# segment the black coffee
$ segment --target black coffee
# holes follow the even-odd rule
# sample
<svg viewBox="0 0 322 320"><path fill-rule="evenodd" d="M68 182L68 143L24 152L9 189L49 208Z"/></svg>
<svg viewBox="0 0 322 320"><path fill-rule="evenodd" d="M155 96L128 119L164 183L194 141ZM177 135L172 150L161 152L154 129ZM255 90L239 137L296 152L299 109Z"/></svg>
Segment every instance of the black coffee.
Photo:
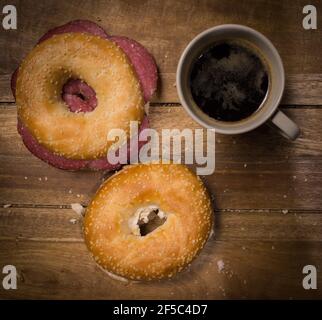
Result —
<svg viewBox="0 0 322 320"><path fill-rule="evenodd" d="M260 106L264 99L268 90L269 80L267 68L255 50L241 41L236 41L232 40L215 44L206 51L197 59L192 68L190 79L190 85L193 98L195 102L201 109L206 114L215 119L223 121L237 121L248 117L254 113Z"/></svg>

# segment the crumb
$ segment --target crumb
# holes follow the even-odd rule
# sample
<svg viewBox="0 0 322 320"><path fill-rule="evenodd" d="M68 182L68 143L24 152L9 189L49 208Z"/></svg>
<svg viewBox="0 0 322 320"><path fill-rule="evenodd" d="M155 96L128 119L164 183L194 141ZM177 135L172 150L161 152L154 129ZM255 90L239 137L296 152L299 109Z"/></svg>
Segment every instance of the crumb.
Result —
<svg viewBox="0 0 322 320"><path fill-rule="evenodd" d="M245 169L247 167L247 163L245 163L244 166Z"/></svg>
<svg viewBox="0 0 322 320"><path fill-rule="evenodd" d="M37 179L40 181L42 181L42 178L40 177Z"/></svg>
<svg viewBox="0 0 322 320"><path fill-rule="evenodd" d="M68 221L72 224L76 224L77 220L78 219L73 218Z"/></svg>
<svg viewBox="0 0 322 320"><path fill-rule="evenodd" d="M4 203L3 208L8 208L12 206L11 204L5 204Z"/></svg>
<svg viewBox="0 0 322 320"><path fill-rule="evenodd" d="M71 193L72 195L72 189L71 189L68 191L70 195Z"/></svg>
<svg viewBox="0 0 322 320"><path fill-rule="evenodd" d="M283 198L287 198L287 195L285 194L284 193Z"/></svg>
<svg viewBox="0 0 322 320"><path fill-rule="evenodd" d="M148 101L144 106L144 108L146 115L149 115L150 111L150 105Z"/></svg>
<svg viewBox="0 0 322 320"><path fill-rule="evenodd" d="M222 260L218 260L217 263L218 271L221 272L224 270L225 266L224 261Z"/></svg>
<svg viewBox="0 0 322 320"><path fill-rule="evenodd" d="M29 178L26 176L23 178L26 180Z"/></svg>
<svg viewBox="0 0 322 320"><path fill-rule="evenodd" d="M303 180L306 182L309 180L306 178Z"/></svg>
<svg viewBox="0 0 322 320"><path fill-rule="evenodd" d="M78 199L79 198L82 196L79 194L76 195Z"/></svg>
<svg viewBox="0 0 322 320"><path fill-rule="evenodd" d="M45 176L44 179L46 182L48 180L47 176Z"/></svg>
<svg viewBox="0 0 322 320"><path fill-rule="evenodd" d="M287 214L288 212L288 210L287 209L283 209L282 212L283 214Z"/></svg>
<svg viewBox="0 0 322 320"><path fill-rule="evenodd" d="M246 247L244 246L243 245L242 250L246 250Z"/></svg>
<svg viewBox="0 0 322 320"><path fill-rule="evenodd" d="M80 215L84 215L85 211L85 208L79 203L72 203L71 206L72 210L78 214Z"/></svg>
<svg viewBox="0 0 322 320"><path fill-rule="evenodd" d="M293 177L294 180L298 178L297 177L295 174Z"/></svg>
<svg viewBox="0 0 322 320"><path fill-rule="evenodd" d="M270 248L273 250L275 250L275 247L273 246Z"/></svg>

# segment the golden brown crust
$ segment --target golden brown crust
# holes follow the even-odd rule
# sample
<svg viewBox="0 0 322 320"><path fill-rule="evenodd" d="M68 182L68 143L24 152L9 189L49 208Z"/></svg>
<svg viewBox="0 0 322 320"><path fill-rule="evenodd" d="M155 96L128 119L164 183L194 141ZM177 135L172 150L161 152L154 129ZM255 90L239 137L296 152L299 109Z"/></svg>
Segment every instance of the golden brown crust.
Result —
<svg viewBox="0 0 322 320"><path fill-rule="evenodd" d="M201 180L185 166L177 164L141 164L128 166L103 183L91 202L86 212L84 223L84 233L86 243L98 264L108 271L128 279L137 280L149 280L170 277L187 266L203 247L209 236L213 221L213 212L209 196ZM168 214L166 222L150 233L144 236L132 235L127 222L137 209L154 204Z"/></svg>
<svg viewBox="0 0 322 320"><path fill-rule="evenodd" d="M38 142L54 153L72 159L92 159L99 158L105 155L112 142L107 141L107 134L110 129L118 128L125 130L129 136L129 121L142 121L144 114L144 101L139 82L133 68L124 52L116 45L112 41L88 34L76 33L67 33L54 36L38 45L27 56L20 67L17 81L16 98L18 110L18 115ZM87 82L96 92L98 104L94 111L86 113L74 113L70 112L61 97L61 90L64 83L71 77L78 78Z"/></svg>

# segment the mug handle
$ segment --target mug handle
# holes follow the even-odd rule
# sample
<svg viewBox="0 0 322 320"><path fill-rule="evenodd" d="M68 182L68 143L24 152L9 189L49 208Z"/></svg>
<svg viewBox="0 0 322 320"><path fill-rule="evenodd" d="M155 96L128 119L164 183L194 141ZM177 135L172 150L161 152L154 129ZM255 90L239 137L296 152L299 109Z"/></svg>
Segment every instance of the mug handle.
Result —
<svg viewBox="0 0 322 320"><path fill-rule="evenodd" d="M294 122L288 117L280 110L278 110L271 119L272 123L277 127L278 127L283 135L284 136L291 140L295 140L299 135L300 134L300 130L297 124Z"/></svg>

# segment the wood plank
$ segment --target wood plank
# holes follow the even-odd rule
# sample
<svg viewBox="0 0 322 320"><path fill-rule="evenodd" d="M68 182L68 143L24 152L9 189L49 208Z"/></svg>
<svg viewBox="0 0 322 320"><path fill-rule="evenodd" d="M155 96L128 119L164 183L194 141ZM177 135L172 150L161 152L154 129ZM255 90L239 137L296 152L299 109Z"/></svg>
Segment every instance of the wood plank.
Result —
<svg viewBox="0 0 322 320"><path fill-rule="evenodd" d="M51 0L33 5L27 2L15 0L11 3L17 5L18 15L18 30L6 31L0 28L0 46L7 49L0 52L0 101L5 102L12 101L9 82L10 75L43 34L49 29L75 19L89 19L97 22L111 34L126 35L139 41L149 49L156 59L161 76L159 90L154 102L178 102L175 86L174 88L176 67L181 53L190 40L203 30L213 26L225 23L236 23L245 24L258 30L270 38L279 51L284 62L287 78L286 94L282 103L287 104L321 104L322 99L322 57L318 54L322 49L322 29L307 31L302 28L302 7L307 4L304 0L284 1L247 0L245 1L233 0L226 2L219 0L202 0L197 2L181 0L175 2L171 0L161 1L119 1L115 2L97 1L95 3L86 1L57 1ZM321 2L316 0L309 3L316 5L320 17L322 11Z"/></svg>
<svg viewBox="0 0 322 320"><path fill-rule="evenodd" d="M0 101L3 102L13 102L14 100L14 98L11 91L10 80L11 82L11 74L0 74Z"/></svg>
<svg viewBox="0 0 322 320"><path fill-rule="evenodd" d="M322 105L322 74L295 74L295 75L286 75L286 83L284 95L281 104L284 105L292 105L302 107L310 105ZM152 102L157 103L178 103L179 99L177 93L176 84L176 75L174 71L173 73L163 73L159 74L160 80L158 91ZM4 75L0 75L0 102L5 103L13 103L14 99L10 89L10 84L11 74L6 74Z"/></svg>
<svg viewBox="0 0 322 320"><path fill-rule="evenodd" d="M18 289L6 291L0 288L0 298L85 299L213 299L260 298L264 299L281 298L285 299L308 298L321 298L321 290L304 290L301 283L303 278L302 269L305 264L312 264L320 268L322 264L321 250L322 242L279 242L251 240L247 241L221 241L212 239L207 244L201 254L186 271L169 280L126 284L111 279L96 266L83 243L67 242L58 244L54 242L12 241L0 241L0 265L11 264L16 265L19 276L18 281ZM217 264L220 260L224 262L225 268L220 273ZM320 276L318 278L318 289L322 285Z"/></svg>
<svg viewBox="0 0 322 320"><path fill-rule="evenodd" d="M213 196L218 209L256 209L275 208L316 210L322 208L322 147L321 143L322 131L320 124L322 120L322 109L288 109L284 110L301 126L302 136L293 143L282 137L270 127L264 126L252 132L237 136L216 135L216 169L213 175L204 177L205 182ZM16 131L16 112L14 106L0 107L0 157L1 161L0 174L0 204L24 204L65 205L75 202L80 202L86 205L102 181L107 175L101 172L67 172L50 167L30 154L23 145L19 136ZM182 107L174 107L156 106L151 108L151 126L159 132L165 128L173 129L200 128L185 112Z"/></svg>
<svg viewBox="0 0 322 320"><path fill-rule="evenodd" d="M7 264L14 264L18 270L18 291L6 291L0 288L0 298L106 299L207 299L230 298L321 298L321 291L306 291L301 287L302 269L304 264L313 264L319 269L322 265L321 251L322 247L321 236L322 215L302 212L283 214L279 212L228 211L215 214L216 223L215 232L200 255L187 270L170 281L156 281L149 283L133 283L125 284L111 279L98 268L90 256L83 242L81 229L82 218L70 209L28 208L1 208L0 213L0 267ZM225 269L219 272L217 264L220 259L225 263ZM77 223L71 223L69 219L76 219ZM318 287L322 283L318 277Z"/></svg>
<svg viewBox="0 0 322 320"><path fill-rule="evenodd" d="M232 241L241 241L250 240L284 242L296 241L303 242L322 241L322 235L320 231L322 227L322 215L314 212L295 210L284 211L280 210L258 210L250 209L248 210L224 210L215 212L215 237L217 240ZM13 241L58 242L83 242L82 227L83 217L69 208L47 208L31 207L27 208L15 207L0 208L0 241L8 240Z"/></svg>
<svg viewBox="0 0 322 320"><path fill-rule="evenodd" d="M47 241L58 242L83 242L82 232L81 228L82 222L82 217L71 209L39 208L20 208L10 207L8 208L0 208L0 240L26 241L24 240L32 241L49 242Z"/></svg>

